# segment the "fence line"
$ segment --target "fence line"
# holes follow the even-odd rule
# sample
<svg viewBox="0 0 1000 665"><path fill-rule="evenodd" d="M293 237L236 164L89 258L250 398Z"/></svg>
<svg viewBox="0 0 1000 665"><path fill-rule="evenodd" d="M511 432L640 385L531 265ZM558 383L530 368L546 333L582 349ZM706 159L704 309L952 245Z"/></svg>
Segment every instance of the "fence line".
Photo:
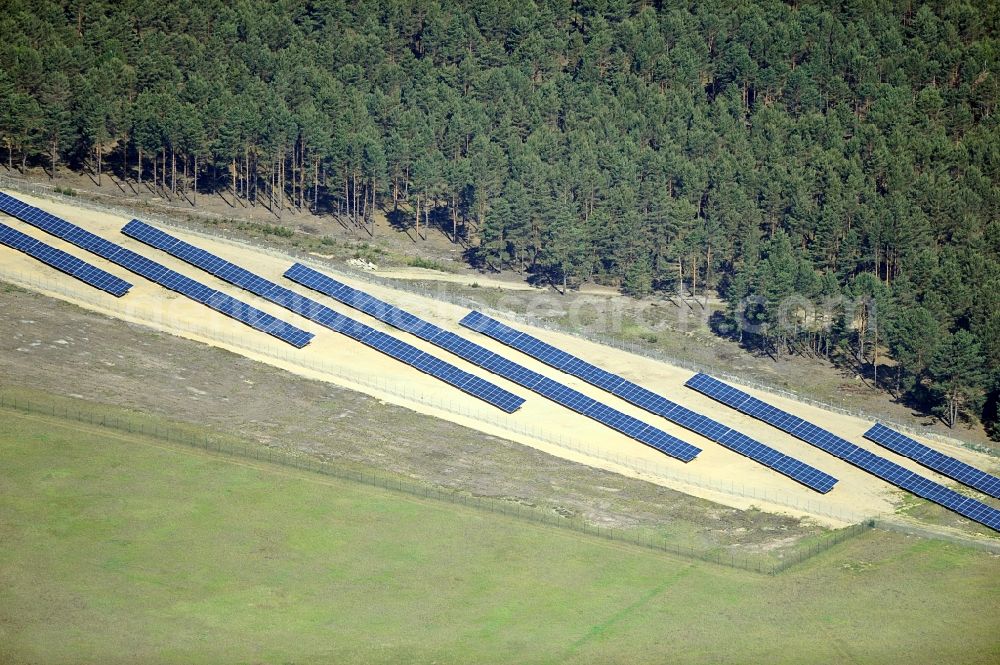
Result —
<svg viewBox="0 0 1000 665"><path fill-rule="evenodd" d="M501 436L525 437L565 451L585 455L591 459L613 464L666 483L678 483L731 496L755 500L813 515L827 517L846 523L855 523L866 520L869 516L828 505L820 500L806 500L782 491L718 479L686 470L671 468L661 463L613 453L564 434L517 422L517 415L497 414L485 407L473 407L413 388L409 383L376 375L364 375L338 364L311 358L299 350L261 340L249 344L238 336L219 327L202 325L187 320L155 321L159 328L180 336L190 335L238 350L243 355L260 356L341 380L350 389L357 389L377 397L389 395L407 402L422 405L463 419L462 424L477 430L476 424L484 423L499 431ZM88 304L105 313L110 312L121 318L137 320L140 324L147 325L141 312L128 308L128 302L94 290L74 290L66 282L48 279L36 274L27 275L0 266L0 279L34 290L48 291Z"/></svg>
<svg viewBox="0 0 1000 665"><path fill-rule="evenodd" d="M1000 540L986 540L981 538L967 537L952 534L939 530L923 527L906 522L897 521L890 519L877 519L872 521L874 528L925 538L948 541L963 546L978 549L1000 555Z"/></svg>
<svg viewBox="0 0 1000 665"><path fill-rule="evenodd" d="M572 330L545 320L521 315L507 311L500 312L464 296L443 292L433 292L404 280L392 280L344 265L333 266L316 261L314 256L288 248L278 251L248 243L245 239L195 230L157 212L122 206L120 198L98 193L115 201L111 204L98 204L83 198L65 195L48 185L0 174L0 186L59 201L99 212L146 219L208 239L267 254L272 257L287 260L291 257L325 271L374 283L467 308L485 310L502 318L512 319L525 324L572 336L680 367L695 372L709 372L721 380L780 396L819 408L864 420L878 421L897 430L951 445L956 445L995 456L996 450L951 436L921 431L913 427L856 407L849 407L810 397L789 389L731 374L721 369L683 359L629 340L600 332ZM231 218L199 209L198 214L223 219ZM183 209L176 209L176 213L183 213Z"/></svg>
<svg viewBox="0 0 1000 665"><path fill-rule="evenodd" d="M124 432L132 433L235 457L257 460L325 475L423 498L463 505L490 512L654 550L763 574L774 575L815 556L848 539L853 538L871 529L875 522L868 520L829 533L823 540L784 554L781 562L762 557L718 550L701 550L668 541L665 537L605 527L506 501L468 495L373 471L363 471L308 457L298 456L285 451L229 441L207 434L198 436L181 428L147 423L138 420L21 399L0 393L0 407L28 413L43 414Z"/></svg>

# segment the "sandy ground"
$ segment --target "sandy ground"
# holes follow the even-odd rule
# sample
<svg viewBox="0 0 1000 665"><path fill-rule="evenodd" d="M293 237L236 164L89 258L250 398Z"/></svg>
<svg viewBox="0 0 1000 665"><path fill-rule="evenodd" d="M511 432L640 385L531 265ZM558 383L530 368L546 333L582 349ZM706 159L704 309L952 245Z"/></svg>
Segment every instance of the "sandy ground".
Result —
<svg viewBox="0 0 1000 665"><path fill-rule="evenodd" d="M400 280L444 282L468 286L511 291L531 291L546 290L550 287L539 287L533 286L522 280L504 280L475 274L453 273L448 273L430 269L410 267L412 268L389 268L376 270L373 274L384 278ZM621 295L617 289L596 284L587 283L582 285L575 292L584 295L597 295L611 297L617 297Z"/></svg>
<svg viewBox="0 0 1000 665"><path fill-rule="evenodd" d="M120 234L127 219L11 192L15 196L64 218L316 334L308 348L297 350L16 220L5 218L5 223L87 260L135 284L131 292L118 301L13 250L0 246L0 276L42 292L117 317L229 349L246 356L301 374L358 390L395 403L492 434L509 438L561 457L642 478L738 508L756 505L763 509L815 517L820 521L835 524L894 511L903 492L825 453L683 387L692 372L657 361L547 330L531 329L532 334L620 374L841 479L835 489L824 497L777 473L724 448L457 325L467 309L338 274L328 266L315 262L315 267L472 340L704 449L697 459L685 465L406 334L394 331L361 313L284 280L281 275L293 260L237 243L177 229L169 232L375 327L388 331L410 343L528 399L517 413L509 415L371 349L291 313ZM759 392L760 397L916 471L952 485L950 481L863 440L861 435L872 423ZM927 442L938 449L987 470L996 470L994 459L967 449Z"/></svg>

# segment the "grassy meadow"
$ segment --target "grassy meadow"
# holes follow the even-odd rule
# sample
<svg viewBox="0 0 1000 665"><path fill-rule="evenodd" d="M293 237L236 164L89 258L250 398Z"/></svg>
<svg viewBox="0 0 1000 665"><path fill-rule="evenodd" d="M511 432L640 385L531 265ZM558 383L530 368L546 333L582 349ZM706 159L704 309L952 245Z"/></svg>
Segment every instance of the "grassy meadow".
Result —
<svg viewBox="0 0 1000 665"><path fill-rule="evenodd" d="M51 418L0 409L0 662L207 663L747 663L751 662L990 663L1000 662L1000 557L939 542L874 530L773 577L661 554L553 528L280 467L229 458Z"/></svg>

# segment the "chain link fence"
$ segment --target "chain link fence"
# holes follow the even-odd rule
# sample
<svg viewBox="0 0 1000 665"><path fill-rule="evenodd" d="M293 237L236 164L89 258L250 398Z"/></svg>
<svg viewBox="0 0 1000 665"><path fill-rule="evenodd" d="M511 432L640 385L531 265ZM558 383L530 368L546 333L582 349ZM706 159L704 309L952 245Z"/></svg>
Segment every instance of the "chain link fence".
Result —
<svg viewBox="0 0 1000 665"><path fill-rule="evenodd" d="M936 529L921 526L907 522L896 521L891 519L878 519L873 521L874 527L880 529L922 538L948 541L966 547L978 549L1000 555L1000 540L993 539L989 540L981 538L966 537L956 534L950 534L941 529Z"/></svg>
<svg viewBox="0 0 1000 665"><path fill-rule="evenodd" d="M280 450L233 441L209 434L196 434L187 429L89 410L19 398L0 393L0 407L25 413L45 415L152 438L216 453L289 467L427 499L463 505L487 512L555 527L605 539L748 571L774 575L871 529L874 522L869 520L827 533L820 539L784 553L780 560L758 555L744 554L718 548L707 550L671 542L652 533L644 533L604 527L513 502L469 495L419 483L408 479L375 471L365 471Z"/></svg>
<svg viewBox="0 0 1000 665"><path fill-rule="evenodd" d="M845 524L860 522L870 517L829 504L821 499L809 500L787 492L717 478L646 459L620 454L557 431L519 422L516 414L502 414L491 409L449 399L436 392L427 392L414 388L412 383L378 374L362 374L352 368L280 345L261 340L249 341L224 327L202 324L178 317L149 321L146 313L129 306L127 299L120 300L96 290L77 290L67 281L48 279L38 274L26 274L0 266L0 279L31 290L46 292L88 305L97 311L143 326L154 325L158 329L180 336L189 337L235 351L250 358L267 361L280 367L307 370L306 375L316 374L339 385L412 408L416 405L432 409L431 415L444 415L468 427L524 443L540 443L573 458L583 455L595 466L632 472L642 478L663 484L708 490L719 494L753 500L811 515L831 518Z"/></svg>
<svg viewBox="0 0 1000 665"><path fill-rule="evenodd" d="M953 437L925 431L894 421L891 416L811 397L787 388L730 374L724 368L692 362L625 338L595 331L573 330L535 316L525 316L506 311L498 311L470 298L444 290L432 291L419 283L382 277L344 264L335 266L317 261L315 257L290 247L278 251L253 244L252 250L286 261L291 257L321 270L370 282L470 309L479 309L498 317L564 334L611 347L696 372L711 373L719 379L745 387L781 396L805 404L863 420L877 421L900 431L951 445L957 445L995 456L997 452L991 448ZM109 203L96 203L84 197L69 196L59 191L57 187L0 174L0 186L96 211L132 218L140 218L170 227L181 228L186 232L211 240L246 248L250 245L245 239L232 237L222 233L205 233L146 207L134 208L124 205L121 197L91 192L86 193L108 198ZM197 215L223 220L229 217L208 211L198 210ZM176 214L184 214L184 209L176 208Z"/></svg>

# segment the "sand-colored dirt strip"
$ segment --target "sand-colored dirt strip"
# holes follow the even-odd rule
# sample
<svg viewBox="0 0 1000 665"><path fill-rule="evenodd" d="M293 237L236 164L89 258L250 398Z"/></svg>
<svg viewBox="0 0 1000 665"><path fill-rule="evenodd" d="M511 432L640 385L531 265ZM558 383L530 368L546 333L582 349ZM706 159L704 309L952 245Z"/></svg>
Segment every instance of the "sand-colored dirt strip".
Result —
<svg viewBox="0 0 1000 665"><path fill-rule="evenodd" d="M282 278L282 274L294 260L236 242L172 227L168 232L409 343L528 399L521 409L511 416L374 350L217 279L174 258L122 235L119 230L129 219L13 192L9 194L39 207L317 335L308 348L297 350L19 221L0 215L4 223L86 260L135 284L133 291L118 301L13 250L0 246L0 277L92 310L224 348L292 372L346 386L413 409L532 446L558 456L648 480L738 508L754 505L766 510L810 516L833 525L894 511L902 495L901 491L825 453L683 387L692 371L557 332L511 324L742 432L837 477L841 482L824 497L765 467L456 324L468 311L462 307L363 281L316 262L316 268L439 325L704 449L692 463L684 464L400 331ZM750 390L765 400L935 480L953 486L953 482L864 440L861 435L872 423L775 396ZM993 458L961 447L928 441L930 446L989 471L996 471Z"/></svg>

